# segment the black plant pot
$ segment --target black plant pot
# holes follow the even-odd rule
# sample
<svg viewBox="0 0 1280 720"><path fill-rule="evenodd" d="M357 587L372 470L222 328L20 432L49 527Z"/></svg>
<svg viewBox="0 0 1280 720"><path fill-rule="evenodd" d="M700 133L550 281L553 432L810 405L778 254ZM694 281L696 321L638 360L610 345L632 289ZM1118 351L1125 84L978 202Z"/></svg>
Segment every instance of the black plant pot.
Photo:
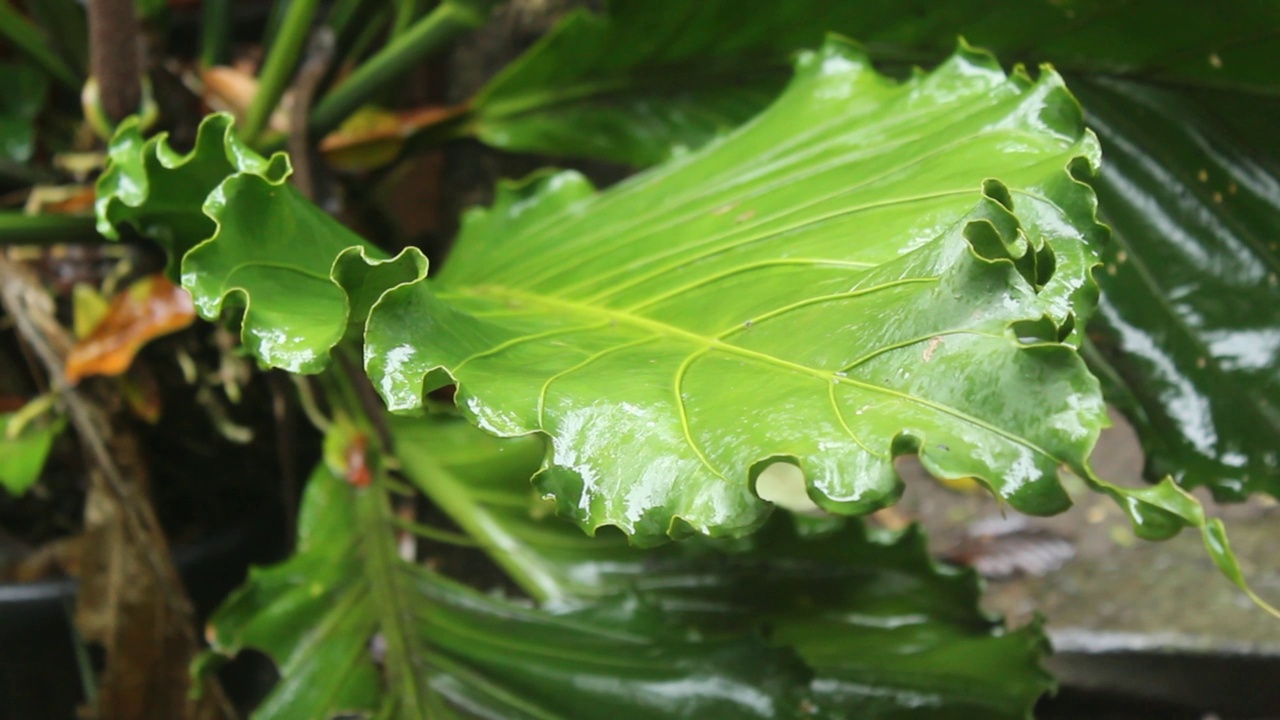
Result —
<svg viewBox="0 0 1280 720"><path fill-rule="evenodd" d="M72 625L78 581L71 579L58 579L28 583L0 584L0 720L75 720L77 706L84 702L83 660L78 660ZM265 560L262 544L255 542L257 533L241 528L216 533L196 543L176 548L173 556L201 623L228 593L243 581L249 563ZM260 671L234 667L230 677L232 694L254 693L253 680Z"/></svg>

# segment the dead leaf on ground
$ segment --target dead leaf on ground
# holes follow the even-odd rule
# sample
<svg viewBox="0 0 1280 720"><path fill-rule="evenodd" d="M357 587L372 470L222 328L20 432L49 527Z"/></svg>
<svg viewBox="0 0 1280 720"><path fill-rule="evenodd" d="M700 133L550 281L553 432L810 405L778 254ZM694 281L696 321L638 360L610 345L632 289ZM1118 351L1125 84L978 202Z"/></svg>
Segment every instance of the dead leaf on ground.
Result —
<svg viewBox="0 0 1280 720"><path fill-rule="evenodd" d="M114 297L106 314L89 335L74 346L68 356L65 369L67 381L72 384L89 375L120 375L128 369L139 350L151 340L186 328L195 321L195 309L189 293L171 282L161 273L139 280Z"/></svg>

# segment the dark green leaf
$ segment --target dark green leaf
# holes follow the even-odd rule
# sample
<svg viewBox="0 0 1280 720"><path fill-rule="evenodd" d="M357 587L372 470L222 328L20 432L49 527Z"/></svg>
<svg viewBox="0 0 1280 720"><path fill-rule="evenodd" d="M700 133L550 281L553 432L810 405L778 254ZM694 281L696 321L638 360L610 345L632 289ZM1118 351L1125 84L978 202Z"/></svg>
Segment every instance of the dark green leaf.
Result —
<svg viewBox="0 0 1280 720"><path fill-rule="evenodd" d="M684 148L697 147L755 115L781 91L791 74L791 55L797 50L818 47L827 31L847 25L859 4L808 0L762 3L745 13L740 3L717 0L698 2L614 0L606 17L581 9L568 16L539 43L490 82L473 101L473 132L486 143L509 150L601 158L639 165L655 164Z"/></svg>
<svg viewBox="0 0 1280 720"><path fill-rule="evenodd" d="M25 3L26 9L49 36L69 65L76 73L83 74L88 66L88 38L86 8L76 0L41 0L37 2Z"/></svg>
<svg viewBox="0 0 1280 720"><path fill-rule="evenodd" d="M690 559L686 566L671 562L648 569L638 582L666 599L671 612L701 616L701 624L714 627L739 614L773 628L773 641L794 647L814 669L813 700L821 718L974 720L1029 717L1032 704L1054 684L1037 663L1049 646L1037 625L1011 631L979 610L980 584L975 573L934 565L921 532L914 528L901 535L872 531L853 520L842 530L812 538L798 538L788 519L781 517L752 539L749 551Z"/></svg>
<svg viewBox="0 0 1280 720"><path fill-rule="evenodd" d="M500 718L515 720L576 720L589 717L648 718L798 718L806 676L803 666L784 650L770 650L754 639L698 639L668 625L655 609L630 598L558 615L485 596L396 557L391 514L380 486L359 490L321 469L310 480L300 522L297 554L283 565L253 571L250 580L215 615L209 626L215 651L230 655L248 646L264 650L280 664L281 680L253 717L318 720L346 712L401 719Z"/></svg>
<svg viewBox="0 0 1280 720"><path fill-rule="evenodd" d="M590 538L550 515L546 503L530 493L528 479L537 466L538 438L494 439L456 418L393 419L393 433L406 474L475 538L488 553L537 597L572 604L635 590L661 607L666 621L693 625L708 637L731 636L771 627L773 641L795 647L817 672L809 700L814 718L1020 718L1051 684L1037 662L1047 646L1037 627L1010 632L978 610L979 584L976 575L931 563L923 537L915 529L902 535L869 531L856 524L812 538L798 537L784 513L747 541L711 544L693 541L644 551L628 546L619 535Z"/></svg>
<svg viewBox="0 0 1280 720"><path fill-rule="evenodd" d="M0 87L5 88L0 94L0 159L14 163L23 163L29 161L35 150L35 119L43 108L48 91L48 78L31 66L11 63L0 63Z"/></svg>
<svg viewBox="0 0 1280 720"><path fill-rule="evenodd" d="M7 49L21 55L47 75L61 83L65 88L74 92L80 92L83 81L82 74L75 72L58 56L48 38L25 15L14 8L9 0L0 0L0 37L5 38Z"/></svg>
<svg viewBox="0 0 1280 720"><path fill-rule="evenodd" d="M1094 80L1075 84L1107 149L1106 171L1097 183L1105 219L1115 231L1099 280L1106 290L1098 319L1090 328L1099 349L1094 365L1117 383L1112 398L1135 423L1144 441L1150 475L1172 474L1187 486L1209 485L1219 497L1238 499L1258 490L1280 495L1280 152L1273 121L1280 113L1280 101L1240 95L1177 90L1127 81Z"/></svg>

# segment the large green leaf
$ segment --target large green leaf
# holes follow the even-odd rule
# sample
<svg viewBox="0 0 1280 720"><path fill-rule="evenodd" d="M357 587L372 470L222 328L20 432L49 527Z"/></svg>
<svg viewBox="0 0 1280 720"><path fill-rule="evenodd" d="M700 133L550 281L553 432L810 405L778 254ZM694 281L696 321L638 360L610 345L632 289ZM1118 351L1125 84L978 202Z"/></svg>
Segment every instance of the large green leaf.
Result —
<svg viewBox="0 0 1280 720"><path fill-rule="evenodd" d="M950 52L958 35L1001 52L1009 60L1053 61L1064 69L1105 70L1108 74L1237 87L1275 87L1270 67L1276 27L1280 27L1277 6L1268 0L1233 3L1231 13L1194 1L1141 0L1124 2L1032 0L1016 3L999 0L957 0L946 4L897 0L846 2L814 0L762 3L745 13L735 0L611 0L604 15L582 10L570 14L541 41L491 81L472 102L469 130L485 142L505 149L601 158L647 166L701 144L750 118L771 101L785 84L793 52L817 46L825 32L836 32L866 43L875 58L933 64Z"/></svg>
<svg viewBox="0 0 1280 720"><path fill-rule="evenodd" d="M527 479L537 467L541 441L535 437L496 439L455 418L432 416L419 419L393 418L391 429L405 473L479 542L480 546L537 598L572 604L634 591L660 605L666 621L694 625L706 636L733 635L768 627L776 643L793 646L816 671L809 698L815 718L1022 718L1051 683L1037 665L1046 643L1035 626L1011 632L978 611L979 583L974 574L932 564L923 538L915 529L901 535L868 531L857 524L813 537L798 537L790 517L780 513L764 530L746 541L711 544L693 541L642 551L627 545L620 536L589 538L549 513L544 500L531 495Z"/></svg>
<svg viewBox="0 0 1280 720"><path fill-rule="evenodd" d="M598 195L574 173L546 176L502 189L493 208L467 216L455 251L435 282L408 284L388 291L370 315L365 347L368 371L393 411L417 408L425 388L456 381L459 405L480 426L500 436L545 432L553 440L538 485L587 530L613 524L644 542L689 531L728 536L760 526L770 507L752 492L753 475L773 460L787 460L803 467L815 502L838 513L861 513L891 503L900 491L891 456L912 450L939 477L978 477L1015 507L1033 513L1057 513L1069 503L1055 477L1060 464L1081 472L1104 415L1097 386L1074 351L1076 316L1092 305L1091 242L1097 239L1092 192L1076 178L1098 159L1075 102L1051 71L1035 82L1020 73L1008 79L989 56L964 49L935 72L898 84L875 73L856 49L836 40L802 57L796 80L777 104L741 131L702 152Z"/></svg>
<svg viewBox="0 0 1280 720"><path fill-rule="evenodd" d="M209 634L215 651L229 656L248 646L266 651L280 666L281 680L253 717L316 720L352 714L401 720L467 718L574 720L590 717L649 718L799 718L806 691L806 670L788 651L769 649L753 638L699 639L669 625L655 608L629 597L560 615L531 609L477 593L396 556L391 512L380 484L358 490L321 468L310 479L300 521L297 555L279 566L254 570L248 582L212 617Z"/></svg>
<svg viewBox="0 0 1280 720"><path fill-rule="evenodd" d="M1098 185L1103 219L1116 229L1116 242L1107 247L1099 334L1103 352L1090 359L1113 387L1112 397L1138 427L1151 459L1149 476L1172 474L1189 487L1206 483L1221 497L1240 497L1257 489L1280 495L1280 285L1276 281L1280 232L1280 153L1272 120L1280 111L1280 86L1272 69L1280 27L1280 4L1267 0L1234 2L1229 11L1193 0L1133 0L1126 2L961 0L944 4L882 0L847 4L805 0L767 4L746 14L731 0L612 0L607 15L573 14L487 86L475 100L471 130L488 143L509 149L594 157L646 165L696 146L757 113L778 91L787 54L826 29L863 41L876 60L932 64L944 58L958 35L999 52L1007 61L1054 62L1082 98L1109 158Z"/></svg>

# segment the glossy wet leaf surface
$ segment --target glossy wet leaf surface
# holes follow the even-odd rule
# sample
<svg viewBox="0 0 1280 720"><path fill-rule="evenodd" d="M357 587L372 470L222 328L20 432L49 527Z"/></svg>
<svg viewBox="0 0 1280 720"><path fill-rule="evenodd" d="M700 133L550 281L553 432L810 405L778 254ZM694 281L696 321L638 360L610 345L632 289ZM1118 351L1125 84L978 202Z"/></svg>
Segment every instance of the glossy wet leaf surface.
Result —
<svg viewBox="0 0 1280 720"><path fill-rule="evenodd" d="M817 674L811 686L818 717L837 718L970 720L1028 717L1032 704L1054 684L1038 662L1049 646L1037 625L1011 631L979 610L980 584L973 572L937 566L930 560L925 540L915 527L900 535L867 529L854 520L842 529L811 538L797 537L788 517L780 516L753 539L751 551L692 560L687 568L653 569L638 583L655 585L676 612L687 612L713 627L738 613L761 620L772 629L771 640L794 647Z"/></svg>
<svg viewBox="0 0 1280 720"><path fill-rule="evenodd" d="M528 477L536 468L541 443L536 437L496 440L456 418L393 419L392 430L405 474L475 538L501 566L519 565L514 577L535 596L568 606L633 591L661 608L665 622L686 624L713 638L767 629L773 643L795 648L815 672L807 697L811 718L1020 718L1051 683L1037 664L1046 646L1038 627L1010 631L978 610L979 586L974 574L932 563L922 536L915 529L902 535L866 529L854 522L840 529L827 519L799 535L790 517L781 513L748 541L712 543L692 541L644 551L630 546L617 534L590 539L549 513L545 502L529 493Z"/></svg>
<svg viewBox="0 0 1280 720"><path fill-rule="evenodd" d="M1105 270L1097 275L1105 291L1097 321L1090 328L1099 351L1094 362L1103 378L1113 381L1108 393L1139 428L1147 453L1149 475L1173 474L1186 486L1206 485L1222 498L1241 498L1253 492L1280 494L1280 149L1271 121L1280 111L1280 100L1247 95L1177 90L1134 83L1097 81L1075 85L1107 150L1107 169L1098 182L1103 218L1114 230L1114 240L1107 248Z"/></svg>

